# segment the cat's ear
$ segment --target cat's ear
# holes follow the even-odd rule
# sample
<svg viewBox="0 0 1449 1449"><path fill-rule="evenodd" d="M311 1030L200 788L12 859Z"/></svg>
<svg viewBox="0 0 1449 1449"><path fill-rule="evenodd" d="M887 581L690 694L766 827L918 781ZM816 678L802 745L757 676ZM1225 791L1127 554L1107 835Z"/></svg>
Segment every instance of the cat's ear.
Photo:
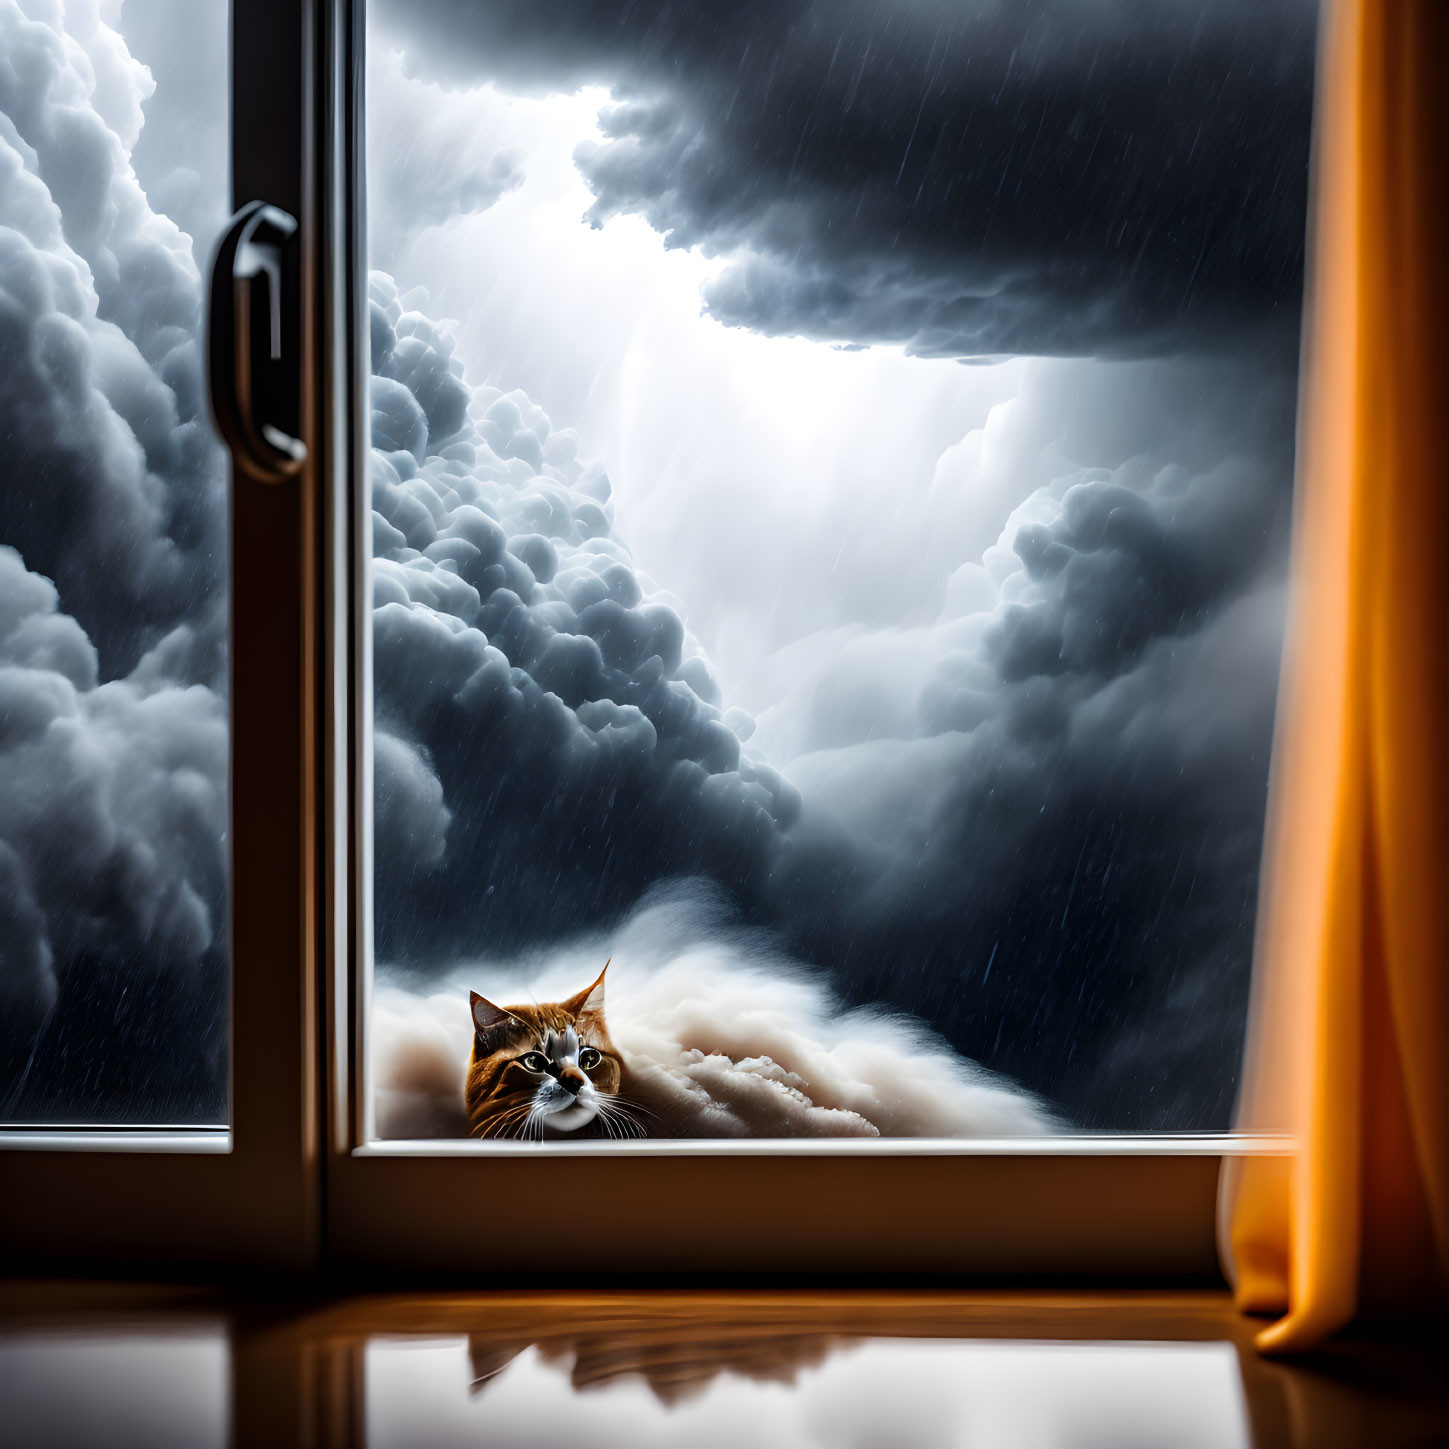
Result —
<svg viewBox="0 0 1449 1449"><path fill-rule="evenodd" d="M483 1036L504 1022L512 1019L511 1013L493 1004L477 993L470 991L471 1014L477 1035Z"/></svg>
<svg viewBox="0 0 1449 1449"><path fill-rule="evenodd" d="M605 991L605 978L611 957L594 983L582 992L563 1003L566 1010L575 1017L585 1014L602 1012L604 1007Z"/></svg>

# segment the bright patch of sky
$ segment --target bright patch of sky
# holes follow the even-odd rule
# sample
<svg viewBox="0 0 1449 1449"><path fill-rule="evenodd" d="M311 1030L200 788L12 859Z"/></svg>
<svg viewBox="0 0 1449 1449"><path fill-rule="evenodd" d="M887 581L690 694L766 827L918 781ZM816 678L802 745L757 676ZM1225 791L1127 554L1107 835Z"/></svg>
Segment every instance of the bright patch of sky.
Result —
<svg viewBox="0 0 1449 1449"><path fill-rule="evenodd" d="M516 157L522 181L486 208L411 229L387 212L388 187L373 184L374 263L394 272L402 289L425 285L431 315L453 317L469 380L524 390L611 472L622 528L642 568L678 599L719 673L726 700L763 714L789 683L771 663L780 649L816 633L919 623L940 613L951 574L995 543L1012 508L1072 462L1016 417L1041 411L1022 395L1067 372L1095 366L1023 358L984 367L911 357L894 345L852 349L723 326L703 312L700 289L724 263L693 250L674 249L639 216L619 216L596 228L583 219L593 197L574 163L575 149L601 138L597 117L610 98L600 87L542 97L505 95L488 86L454 92L407 75L398 54L382 52L372 61L369 124L373 176L413 172L409 187L419 187L419 134L457 137L457 145L420 148L441 174L469 147L481 172L496 152Z"/></svg>

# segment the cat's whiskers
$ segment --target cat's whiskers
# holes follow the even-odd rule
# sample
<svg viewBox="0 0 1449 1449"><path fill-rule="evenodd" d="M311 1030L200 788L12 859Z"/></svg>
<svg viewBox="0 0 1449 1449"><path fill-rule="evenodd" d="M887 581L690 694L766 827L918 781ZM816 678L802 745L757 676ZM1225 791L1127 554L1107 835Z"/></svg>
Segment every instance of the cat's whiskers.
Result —
<svg viewBox="0 0 1449 1449"><path fill-rule="evenodd" d="M543 1140L545 1126L550 1113L544 1109L544 1104L535 1097L495 1113L471 1135L480 1140ZM639 1119L655 1115L647 1108L628 1098L606 1095L599 1092L591 1100L600 1130L610 1140L647 1136L647 1129Z"/></svg>
<svg viewBox="0 0 1449 1449"><path fill-rule="evenodd" d="M511 1133L509 1129L520 1122L524 1115L532 1110L532 1103L525 1102L497 1114L489 1119L478 1136L485 1139L491 1137L502 1138L518 1134Z"/></svg>
<svg viewBox="0 0 1449 1449"><path fill-rule="evenodd" d="M641 1105L617 1096L608 1097L601 1094L597 1101L598 1117L607 1136L617 1139L629 1136L645 1137L646 1132L644 1127L634 1114L647 1112Z"/></svg>
<svg viewBox="0 0 1449 1449"><path fill-rule="evenodd" d="M601 1099L597 1106L598 1108L595 1119L598 1123L605 1137L612 1139L620 1135L615 1126L617 1118L611 1106L607 1105L605 1100Z"/></svg>
<svg viewBox="0 0 1449 1449"><path fill-rule="evenodd" d="M499 1114L484 1123L476 1135L481 1140L486 1140L492 1138L500 1138L506 1135L506 1128L510 1114Z"/></svg>
<svg viewBox="0 0 1449 1449"><path fill-rule="evenodd" d="M499 1113L483 1119L475 1125L470 1135L480 1140L486 1139L495 1133L500 1127L507 1114Z"/></svg>
<svg viewBox="0 0 1449 1449"><path fill-rule="evenodd" d="M651 1118L657 1117L656 1113L642 1103L615 1093L609 1100L617 1106L639 1116Z"/></svg>

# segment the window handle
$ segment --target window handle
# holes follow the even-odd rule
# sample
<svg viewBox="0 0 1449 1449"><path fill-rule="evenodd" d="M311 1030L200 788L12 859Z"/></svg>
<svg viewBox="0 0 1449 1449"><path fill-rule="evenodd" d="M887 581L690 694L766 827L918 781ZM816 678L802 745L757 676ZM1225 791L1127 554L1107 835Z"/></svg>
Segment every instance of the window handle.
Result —
<svg viewBox="0 0 1449 1449"><path fill-rule="evenodd" d="M299 437L301 398L298 225L294 217L278 208L255 200L237 212L222 236L212 268L209 308L208 368L211 409L218 430L243 471L262 482L277 483L298 473L306 459L307 447Z"/></svg>

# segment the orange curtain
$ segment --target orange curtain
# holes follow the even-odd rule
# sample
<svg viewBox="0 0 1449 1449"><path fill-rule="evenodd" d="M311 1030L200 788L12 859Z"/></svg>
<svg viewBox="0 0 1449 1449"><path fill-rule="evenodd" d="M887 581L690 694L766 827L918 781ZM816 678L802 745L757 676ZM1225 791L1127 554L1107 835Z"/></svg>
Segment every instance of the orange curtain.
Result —
<svg viewBox="0 0 1449 1449"><path fill-rule="evenodd" d="M1297 1140L1292 1157L1235 1159L1225 1167L1221 1202L1223 1255L1242 1309L1283 1316L1257 1338L1263 1352L1305 1350L1356 1317L1439 1312L1449 1297L1449 604L1449 108L1449 4L1444 0L1341 0L1324 6L1295 540L1294 588L1275 750L1254 990L1239 1126L1245 1130L1289 1130Z"/></svg>

